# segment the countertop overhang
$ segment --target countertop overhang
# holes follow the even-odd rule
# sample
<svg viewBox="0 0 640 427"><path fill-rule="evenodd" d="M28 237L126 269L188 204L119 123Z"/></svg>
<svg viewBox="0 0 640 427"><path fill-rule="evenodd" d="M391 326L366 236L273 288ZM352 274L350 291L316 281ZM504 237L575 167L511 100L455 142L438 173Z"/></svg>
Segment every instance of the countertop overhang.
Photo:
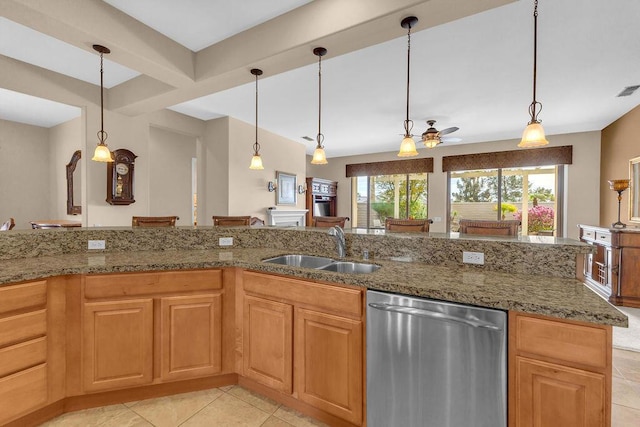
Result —
<svg viewBox="0 0 640 427"><path fill-rule="evenodd" d="M375 272L366 274L347 274L265 263L263 259L284 254L305 252L268 248L232 248L224 249L105 252L90 252L21 258L0 261L0 285L63 275L177 270L233 267L282 275L327 283L353 285L383 291L492 308L518 311L592 323L626 327L628 323L627 317L577 279L551 276L511 273L476 269L466 266L443 266L414 261L408 262L375 259L368 261L383 266Z"/></svg>

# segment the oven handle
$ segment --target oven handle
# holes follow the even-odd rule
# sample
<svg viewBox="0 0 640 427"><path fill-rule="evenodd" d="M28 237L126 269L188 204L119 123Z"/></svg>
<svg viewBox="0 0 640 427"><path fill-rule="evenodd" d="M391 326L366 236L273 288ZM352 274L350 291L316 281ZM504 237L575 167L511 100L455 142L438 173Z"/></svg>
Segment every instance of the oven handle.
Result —
<svg viewBox="0 0 640 427"><path fill-rule="evenodd" d="M384 311L392 312L429 318L444 321L463 324L468 326L496 331L502 331L502 328L496 326L490 323L482 321L478 319L469 319L423 309L397 305L382 303L369 303L368 305L373 308Z"/></svg>

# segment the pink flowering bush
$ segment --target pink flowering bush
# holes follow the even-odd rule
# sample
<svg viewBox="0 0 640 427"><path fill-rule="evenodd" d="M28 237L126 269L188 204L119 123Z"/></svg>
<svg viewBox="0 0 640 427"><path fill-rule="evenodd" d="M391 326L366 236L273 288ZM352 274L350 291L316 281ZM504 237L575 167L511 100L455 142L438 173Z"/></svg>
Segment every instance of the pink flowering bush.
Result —
<svg viewBox="0 0 640 427"><path fill-rule="evenodd" d="M528 233L536 233L543 230L554 230L554 211L552 208L540 205L529 208L528 213ZM522 212L520 211L514 213L514 219L518 220L522 220Z"/></svg>

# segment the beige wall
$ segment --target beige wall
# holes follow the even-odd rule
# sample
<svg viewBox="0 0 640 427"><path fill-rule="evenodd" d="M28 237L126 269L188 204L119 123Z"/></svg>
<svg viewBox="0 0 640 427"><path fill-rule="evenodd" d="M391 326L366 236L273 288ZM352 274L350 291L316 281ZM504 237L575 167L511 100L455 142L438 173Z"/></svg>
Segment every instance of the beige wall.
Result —
<svg viewBox="0 0 640 427"><path fill-rule="evenodd" d="M82 150L81 158L78 162L74 174L74 205L84 206L83 199L84 195L83 188L83 166L87 161L86 151L82 151L83 146L82 129L82 117L77 118L53 127L48 130L52 162L50 172L50 207L51 219L64 219L82 222L82 215L67 215L67 191L66 166L70 161L73 154L76 150Z"/></svg>
<svg viewBox="0 0 640 427"><path fill-rule="evenodd" d="M598 188L600 157L600 131L548 136L551 146L573 145L573 164L567 167L567 188L565 231L567 237L578 238L577 224L598 222L599 194L593 194L593 188ZM433 223L431 229L436 232L444 232L446 227L447 186L446 173L442 172L442 156L498 151L517 150L517 140L508 140L485 143L446 146L445 144L431 150L420 149L420 157L434 157L434 172L429 177L429 218L441 217L442 221ZM345 177L345 168L346 164L394 160L398 159L395 152L342 157L329 159L329 164L323 166L310 164L307 157L307 176L330 179L338 182L338 216L351 216L351 179ZM331 147L326 147L328 152Z"/></svg>
<svg viewBox="0 0 640 427"><path fill-rule="evenodd" d="M624 179L629 178L629 160L640 156L640 105L602 130L602 140L601 155L602 159L600 171L601 178L599 185L601 202L600 207L600 220L592 224L608 227L617 220L617 193L609 189L607 181L613 179ZM628 223L629 190L623 194L621 206L621 221ZM640 183L631 183L636 185Z"/></svg>
<svg viewBox="0 0 640 427"><path fill-rule="evenodd" d="M0 223L12 217L16 220L16 229L26 229L31 228L29 221L39 219L48 219L51 214L50 180L52 165L50 158L52 151L48 139L48 129L4 120L0 120Z"/></svg>
<svg viewBox="0 0 640 427"><path fill-rule="evenodd" d="M229 121L229 211L229 215L250 215L266 220L266 208L276 206L276 193L267 191L267 185L269 181L275 181L276 171L286 172L297 176L297 184L303 184L305 179L305 146L301 144L264 130L259 131L258 137L261 147L260 151L263 162L264 170L250 170L249 166L253 153L253 144L255 140L255 126L232 118ZM297 206L277 206L280 210L293 209L304 209L305 203L304 196L297 194Z"/></svg>
<svg viewBox="0 0 640 427"><path fill-rule="evenodd" d="M197 154L197 140L194 136L185 135L167 130L150 127L150 180L149 190L150 205L149 212L150 216L161 216L176 215L180 217L176 225L192 225L192 201L191 197L192 185L192 160Z"/></svg>

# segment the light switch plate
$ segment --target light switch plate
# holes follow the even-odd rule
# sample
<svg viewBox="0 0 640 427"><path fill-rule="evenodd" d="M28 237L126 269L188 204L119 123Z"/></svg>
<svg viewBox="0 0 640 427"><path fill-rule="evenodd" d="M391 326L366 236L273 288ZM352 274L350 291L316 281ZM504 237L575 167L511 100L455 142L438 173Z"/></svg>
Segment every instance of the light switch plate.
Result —
<svg viewBox="0 0 640 427"><path fill-rule="evenodd" d="M233 244L233 237L223 237L219 238L219 246L232 246Z"/></svg>
<svg viewBox="0 0 640 427"><path fill-rule="evenodd" d="M463 263L475 264L480 265L484 265L484 253L482 252L471 252L463 251Z"/></svg>

